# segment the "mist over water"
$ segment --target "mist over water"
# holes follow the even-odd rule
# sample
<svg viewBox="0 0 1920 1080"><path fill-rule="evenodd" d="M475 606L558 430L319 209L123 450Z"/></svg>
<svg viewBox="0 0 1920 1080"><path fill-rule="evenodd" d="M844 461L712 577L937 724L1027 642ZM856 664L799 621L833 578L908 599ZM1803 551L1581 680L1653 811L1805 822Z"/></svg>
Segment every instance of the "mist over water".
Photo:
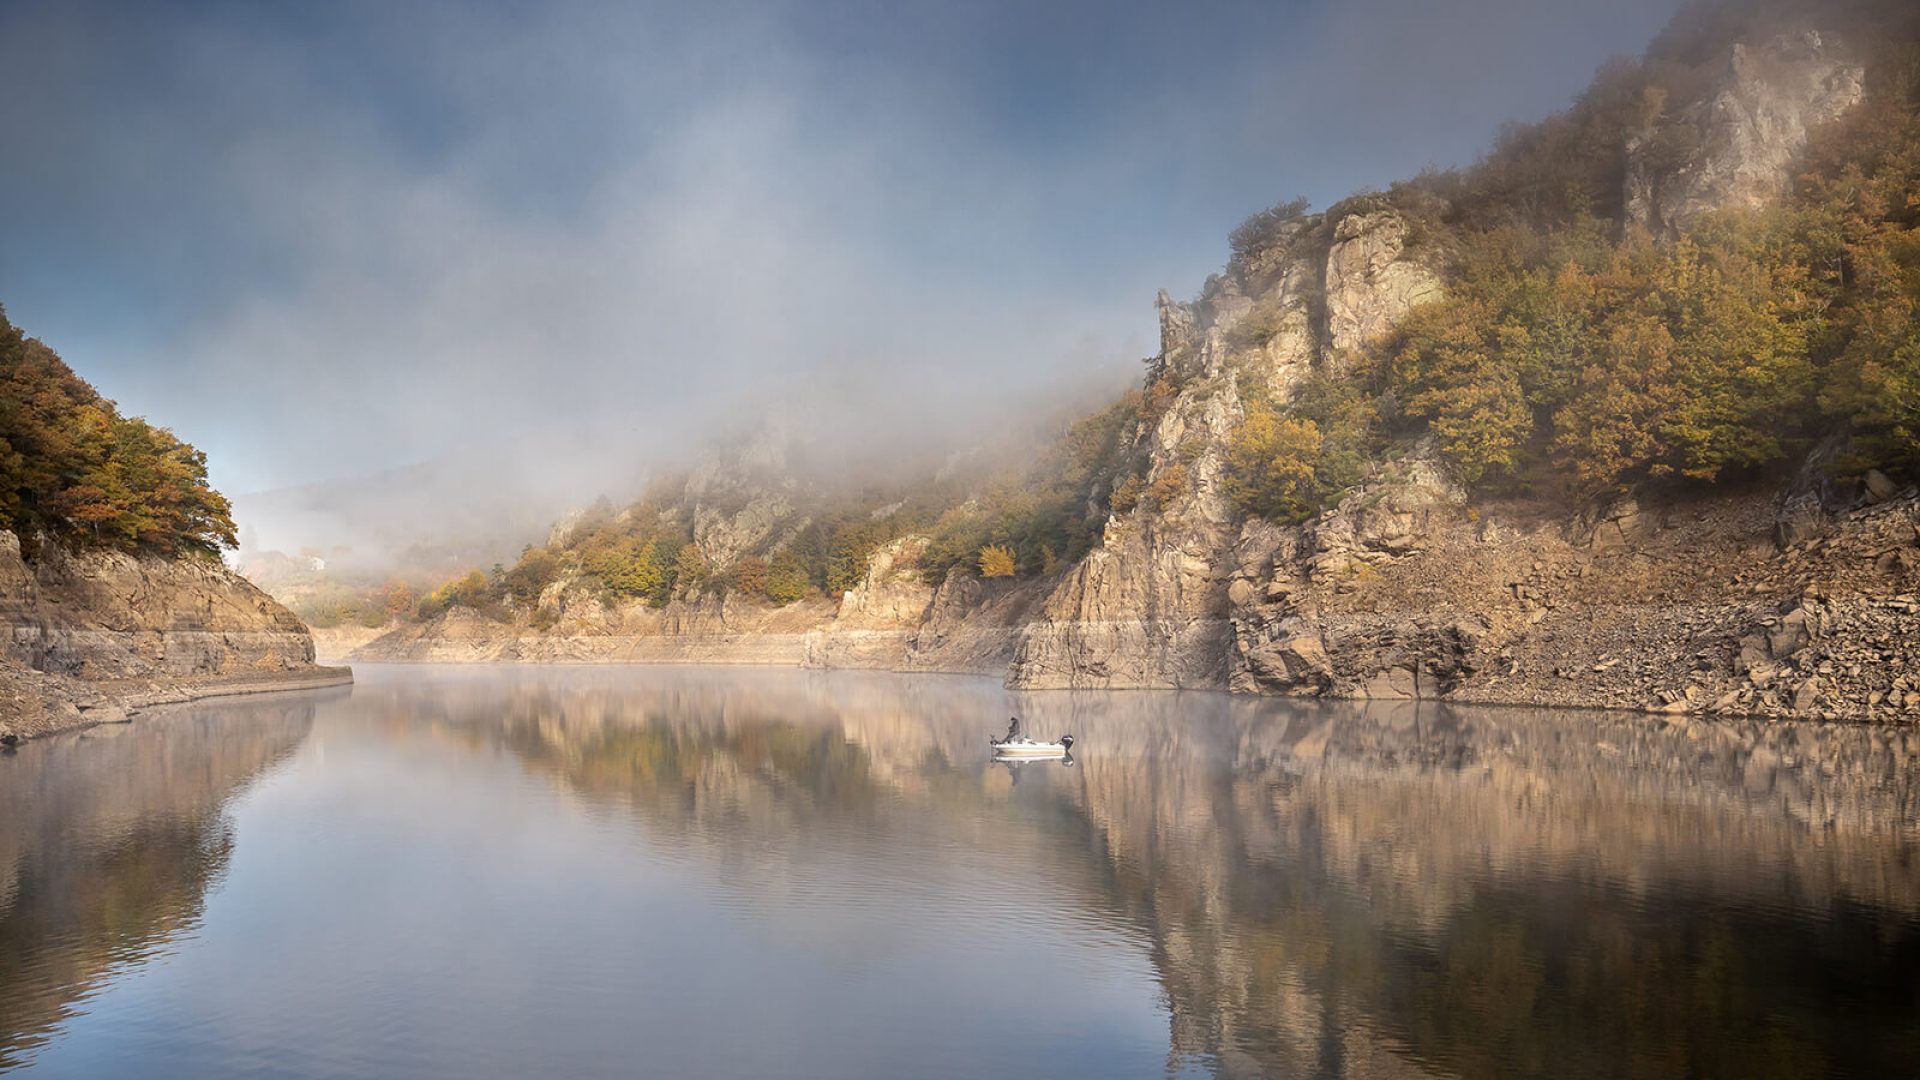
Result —
<svg viewBox="0 0 1920 1080"><path fill-rule="evenodd" d="M1706 721L1407 703L1337 706L1192 693L1012 693L985 679L762 669L365 667L352 691L193 707L127 727L35 742L0 760L0 802L14 826L1 841L0 1065L33 1076L304 1074L850 1076L1651 1076L1896 1076L1920 1041L1920 867L1912 736L1897 729ZM1076 734L1074 763L993 764L984 737L1017 710L1036 735Z"/></svg>

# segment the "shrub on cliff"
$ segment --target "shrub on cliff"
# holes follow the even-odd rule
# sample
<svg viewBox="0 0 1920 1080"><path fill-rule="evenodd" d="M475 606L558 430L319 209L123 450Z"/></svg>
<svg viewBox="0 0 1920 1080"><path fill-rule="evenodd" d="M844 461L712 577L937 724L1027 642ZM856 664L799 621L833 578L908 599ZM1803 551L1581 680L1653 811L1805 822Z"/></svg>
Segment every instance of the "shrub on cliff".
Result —
<svg viewBox="0 0 1920 1080"><path fill-rule="evenodd" d="M1309 199L1297 197L1251 215L1231 232L1229 241L1234 254L1243 259L1255 259L1264 252L1285 242L1291 225L1306 217L1310 207Z"/></svg>
<svg viewBox="0 0 1920 1080"><path fill-rule="evenodd" d="M488 611L495 606L498 598L487 575L478 569L444 584L419 601L415 614L422 621L433 619L455 606Z"/></svg>
<svg viewBox="0 0 1920 1080"><path fill-rule="evenodd" d="M581 552L581 568L594 577L614 596L626 598L643 598L659 607L669 601L673 580L671 560L663 554L660 543L654 538L625 537L591 544Z"/></svg>
<svg viewBox="0 0 1920 1080"><path fill-rule="evenodd" d="M805 599L812 591L812 585L806 564L793 552L783 552L772 560L767 570L765 591L768 599L782 606Z"/></svg>
<svg viewBox="0 0 1920 1080"><path fill-rule="evenodd" d="M727 584L730 589L746 597L756 599L766 599L768 595L769 575L769 563L758 555L745 555L736 560L727 575Z"/></svg>
<svg viewBox="0 0 1920 1080"><path fill-rule="evenodd" d="M1260 516L1276 523L1289 524L1304 520L1320 507L1314 472L1322 446L1321 433L1314 421L1285 417L1267 401L1255 397L1246 404L1244 418L1227 447L1221 489L1242 513Z"/></svg>
<svg viewBox="0 0 1920 1080"><path fill-rule="evenodd" d="M228 501L207 484L205 455L164 430L122 415L40 341L27 338L0 311L0 527L15 533L30 553L42 533L69 544L132 551L212 554L238 545Z"/></svg>
<svg viewBox="0 0 1920 1080"><path fill-rule="evenodd" d="M980 551L978 561L980 573L983 578L1006 578L1014 576L1016 569L1015 555L1012 549L1003 545L989 545Z"/></svg>

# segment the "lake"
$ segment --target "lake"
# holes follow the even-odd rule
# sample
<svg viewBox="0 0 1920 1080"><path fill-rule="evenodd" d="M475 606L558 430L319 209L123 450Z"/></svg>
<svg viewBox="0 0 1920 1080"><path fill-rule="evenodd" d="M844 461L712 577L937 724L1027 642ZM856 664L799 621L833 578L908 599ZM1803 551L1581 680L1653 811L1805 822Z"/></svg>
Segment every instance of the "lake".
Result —
<svg viewBox="0 0 1920 1080"><path fill-rule="evenodd" d="M1250 1076L1912 1076L1920 1057L1920 733L1908 729L1747 723L1415 703L1321 704L1185 693L1018 693L974 677L714 668L361 667L353 689L208 703L27 744L0 759L0 1071L32 1076ZM991 763L985 740L1017 712L1035 735L1075 734L1072 762Z"/></svg>

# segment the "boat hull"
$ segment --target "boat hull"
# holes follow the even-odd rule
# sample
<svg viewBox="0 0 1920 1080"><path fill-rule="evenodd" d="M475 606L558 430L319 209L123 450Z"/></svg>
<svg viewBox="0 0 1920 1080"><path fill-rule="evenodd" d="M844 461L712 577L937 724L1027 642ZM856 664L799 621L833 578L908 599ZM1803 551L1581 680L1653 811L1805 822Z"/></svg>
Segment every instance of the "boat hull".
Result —
<svg viewBox="0 0 1920 1080"><path fill-rule="evenodd" d="M1068 753L1067 747L1057 744L1039 744L1017 745L995 745L993 749L996 756L1026 758L1063 757Z"/></svg>

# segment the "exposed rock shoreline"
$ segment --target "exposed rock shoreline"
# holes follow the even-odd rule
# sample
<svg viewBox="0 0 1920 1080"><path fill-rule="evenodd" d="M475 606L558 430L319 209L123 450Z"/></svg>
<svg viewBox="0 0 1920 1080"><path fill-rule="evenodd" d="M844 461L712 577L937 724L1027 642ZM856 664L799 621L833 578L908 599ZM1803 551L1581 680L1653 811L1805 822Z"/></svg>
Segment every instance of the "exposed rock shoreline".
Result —
<svg viewBox="0 0 1920 1080"><path fill-rule="evenodd" d="M1226 543L1227 558L1185 584L1192 608L1156 616L1140 598L1174 585L1149 580L1157 565L1124 562L1012 586L967 579L928 587L899 564L919 539L899 540L876 557L867 581L836 606L818 601L775 611L731 601L620 611L543 631L462 609L376 638L347 654L348 659L389 662L720 663L996 674L1018 688L1188 688L1332 698L1413 699L1835 720L1920 721L1920 497L1910 490L1882 500L1865 492L1836 509L1767 491L1613 505L1598 513L1568 516L1534 504L1471 505L1433 471L1413 464L1329 514L1291 530L1251 521ZM1087 578L1104 574L1135 578L1115 601Z"/></svg>
<svg viewBox="0 0 1920 1080"><path fill-rule="evenodd" d="M89 724L120 721L154 706L212 697L322 687L352 682L350 669L316 665L312 639L297 617L215 559L132 556L113 552L70 553L48 544L34 561L23 559L17 537L0 531L0 707L0 737L30 738Z"/></svg>

